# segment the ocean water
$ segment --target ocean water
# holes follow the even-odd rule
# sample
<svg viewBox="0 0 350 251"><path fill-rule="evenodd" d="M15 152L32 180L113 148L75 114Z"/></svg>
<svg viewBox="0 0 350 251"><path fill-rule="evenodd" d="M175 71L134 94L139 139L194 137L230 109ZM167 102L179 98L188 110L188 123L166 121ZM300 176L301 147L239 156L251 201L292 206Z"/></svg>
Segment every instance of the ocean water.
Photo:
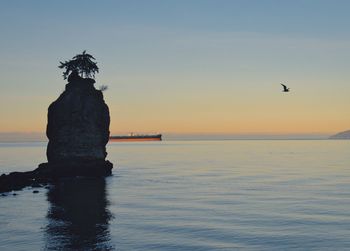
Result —
<svg viewBox="0 0 350 251"><path fill-rule="evenodd" d="M33 188L27 188L14 195L0 196L0 250L165 250L334 250L350 250L350 141L313 140L245 140L222 141L178 141L119 143L108 143L108 157L115 165L112 176L105 179L67 179L48 188L39 188L39 193L33 194ZM0 172L32 170L40 163L45 161L45 143L0 143Z"/></svg>

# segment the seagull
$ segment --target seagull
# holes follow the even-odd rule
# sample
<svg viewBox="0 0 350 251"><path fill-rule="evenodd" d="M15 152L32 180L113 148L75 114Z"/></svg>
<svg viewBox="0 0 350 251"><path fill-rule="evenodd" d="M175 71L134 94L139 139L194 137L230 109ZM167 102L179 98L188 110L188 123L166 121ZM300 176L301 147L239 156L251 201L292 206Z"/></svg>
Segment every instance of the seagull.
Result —
<svg viewBox="0 0 350 251"><path fill-rule="evenodd" d="M289 88L285 85L281 83L281 84L283 87L283 92L289 92L290 88Z"/></svg>

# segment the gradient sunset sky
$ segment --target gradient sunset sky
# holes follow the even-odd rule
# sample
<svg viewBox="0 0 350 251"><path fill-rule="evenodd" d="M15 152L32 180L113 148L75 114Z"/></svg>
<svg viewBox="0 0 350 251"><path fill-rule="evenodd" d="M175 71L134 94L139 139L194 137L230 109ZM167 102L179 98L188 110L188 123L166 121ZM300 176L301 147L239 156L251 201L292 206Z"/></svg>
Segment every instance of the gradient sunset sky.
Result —
<svg viewBox="0 0 350 251"><path fill-rule="evenodd" d="M96 78L95 86L108 85L109 89L104 93L111 114L111 132L115 134L131 132L256 134L314 134L329 134L350 129L350 1L327 0L310 1L226 0L189 0L61 1L0 1L0 118L0 132L45 132L47 108L64 89L65 82L58 64L85 50L96 57L100 71ZM281 93L280 81L291 87L291 93Z"/></svg>

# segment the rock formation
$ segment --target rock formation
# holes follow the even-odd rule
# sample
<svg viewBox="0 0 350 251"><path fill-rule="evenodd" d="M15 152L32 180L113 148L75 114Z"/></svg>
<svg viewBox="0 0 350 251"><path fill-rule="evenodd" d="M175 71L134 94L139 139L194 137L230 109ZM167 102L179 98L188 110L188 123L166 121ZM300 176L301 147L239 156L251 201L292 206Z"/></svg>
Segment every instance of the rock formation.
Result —
<svg viewBox="0 0 350 251"><path fill-rule="evenodd" d="M69 77L65 90L56 101L49 106L48 113L47 136L49 140L47 148L47 156L48 162L40 164L38 168L32 171L26 172L14 172L7 175L4 174L0 176L0 192L4 192L8 191L21 189L25 186L44 184L53 180L64 177L87 176L106 176L110 175L113 164L105 159L107 155L106 149L106 145L109 139L109 127L110 121L109 110L103 99L103 94L100 90L96 90L94 86L95 80L88 78L82 78L74 70Z"/></svg>
<svg viewBox="0 0 350 251"><path fill-rule="evenodd" d="M74 71L68 78L68 83L65 90L56 101L49 106L48 113L47 136L49 140L47 148L47 155L48 163L41 164L50 168L57 176L103 176L111 174L112 165L109 161L105 161L107 154L106 149L106 145L109 139L109 129L110 119L108 106L104 102L102 91L94 89L95 80L88 78L82 78Z"/></svg>

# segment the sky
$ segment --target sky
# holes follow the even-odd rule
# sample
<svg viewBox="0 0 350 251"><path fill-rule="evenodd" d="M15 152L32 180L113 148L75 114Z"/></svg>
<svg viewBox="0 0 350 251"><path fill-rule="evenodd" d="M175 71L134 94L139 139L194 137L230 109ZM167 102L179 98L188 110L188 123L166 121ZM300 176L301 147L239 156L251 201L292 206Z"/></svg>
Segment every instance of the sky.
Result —
<svg viewBox="0 0 350 251"><path fill-rule="evenodd" d="M153 132L187 134L240 134L244 135L269 134L330 134L350 129L349 69L350 63L350 1L330 0L326 1L244 0L185 0L65 1L35 1L3 0L0 4L0 133L45 133L48 106L64 91L66 82L62 77L62 70L57 67L60 61L68 60L84 50L95 56L100 69L95 86L108 85L109 89L103 93L110 110L112 135L133 132L148 133ZM281 81L291 88L291 93L282 93Z"/></svg>

